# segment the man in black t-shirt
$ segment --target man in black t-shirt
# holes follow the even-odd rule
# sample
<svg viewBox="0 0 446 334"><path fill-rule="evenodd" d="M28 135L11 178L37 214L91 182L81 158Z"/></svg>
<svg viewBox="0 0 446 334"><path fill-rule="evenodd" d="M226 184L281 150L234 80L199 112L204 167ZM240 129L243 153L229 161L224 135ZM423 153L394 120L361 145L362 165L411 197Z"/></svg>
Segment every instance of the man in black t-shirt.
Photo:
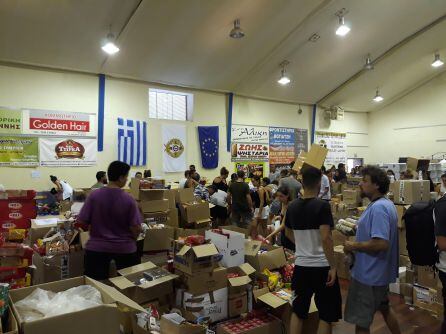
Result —
<svg viewBox="0 0 446 334"><path fill-rule="evenodd" d="M229 210L231 214L231 220L232 224L236 225L243 228L248 228L253 218L252 200L250 194L250 190L248 185L245 181L245 175L244 171L239 170L237 174L238 179L230 184L228 191L227 201Z"/></svg>
<svg viewBox="0 0 446 334"><path fill-rule="evenodd" d="M321 171L313 167L307 167L302 172L304 196L295 200L289 204L286 215L285 222L287 237L293 238L295 242L295 253L296 257L292 283L292 289L295 296L292 301L293 312L290 324L290 333L297 334L302 334L303 319L307 318L312 296L315 294L315 301L319 312L320 324L320 333L331 333L332 324L342 318L342 303L341 294L335 267L333 243L332 237L333 219L330 204L318 198L321 181Z"/></svg>

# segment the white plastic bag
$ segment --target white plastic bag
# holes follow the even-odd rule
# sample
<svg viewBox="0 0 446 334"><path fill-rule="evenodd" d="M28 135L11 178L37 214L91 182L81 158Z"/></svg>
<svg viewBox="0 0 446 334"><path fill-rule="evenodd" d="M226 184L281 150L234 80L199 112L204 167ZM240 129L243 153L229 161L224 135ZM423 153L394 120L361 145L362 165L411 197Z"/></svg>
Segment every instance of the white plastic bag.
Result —
<svg viewBox="0 0 446 334"><path fill-rule="evenodd" d="M38 288L27 297L16 303L16 307L24 321L33 321L39 319L82 310L103 304L100 292L94 287L87 285L82 285L62 292L56 293Z"/></svg>

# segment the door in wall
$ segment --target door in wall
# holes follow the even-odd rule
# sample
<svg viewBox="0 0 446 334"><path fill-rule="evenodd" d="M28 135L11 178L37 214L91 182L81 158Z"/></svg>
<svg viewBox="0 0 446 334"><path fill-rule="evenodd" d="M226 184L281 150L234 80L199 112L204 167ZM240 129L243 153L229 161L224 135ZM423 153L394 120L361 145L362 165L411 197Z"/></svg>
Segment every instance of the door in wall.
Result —
<svg viewBox="0 0 446 334"><path fill-rule="evenodd" d="M347 161L347 172L350 172L352 169L353 168L357 166L362 166L364 161L364 159L362 158L348 158Z"/></svg>

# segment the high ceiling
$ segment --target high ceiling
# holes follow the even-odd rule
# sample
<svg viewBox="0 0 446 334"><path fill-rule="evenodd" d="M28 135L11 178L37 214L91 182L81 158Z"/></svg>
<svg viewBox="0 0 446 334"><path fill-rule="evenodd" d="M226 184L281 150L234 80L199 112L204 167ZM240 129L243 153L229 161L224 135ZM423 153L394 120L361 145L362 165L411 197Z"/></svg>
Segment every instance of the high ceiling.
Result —
<svg viewBox="0 0 446 334"><path fill-rule="evenodd" d="M439 50L446 61L446 19L422 29L446 14L446 0L188 0L3 0L0 7L0 60L5 62L22 63L99 73L161 83L220 91L231 91L241 95L310 104L319 102L324 106L337 105L353 111L372 111L393 101L443 71L446 66L436 70L431 67L434 51ZM113 33L118 36L119 54L106 57L99 45L111 28ZM344 38L334 35L338 22L335 13L344 7L348 12L345 18L353 30ZM280 71L279 64L286 58L290 63L286 70L293 82L286 87L276 84ZM241 26L247 35L242 39L236 40L227 37L235 18L241 19ZM374 71L361 71L368 52L374 60L378 58ZM376 87L380 87L385 102L378 104L372 102ZM321 37L315 43L308 40L314 33Z"/></svg>

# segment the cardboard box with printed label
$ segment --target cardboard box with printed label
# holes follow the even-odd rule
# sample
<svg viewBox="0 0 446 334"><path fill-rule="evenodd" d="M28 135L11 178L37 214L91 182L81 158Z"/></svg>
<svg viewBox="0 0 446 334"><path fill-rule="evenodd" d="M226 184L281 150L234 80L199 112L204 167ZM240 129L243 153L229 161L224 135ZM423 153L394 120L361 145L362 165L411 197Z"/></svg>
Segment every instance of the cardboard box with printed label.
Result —
<svg viewBox="0 0 446 334"><path fill-rule="evenodd" d="M391 184L391 189L393 193L394 197L394 204L404 204L408 205L420 201L430 201L430 185L428 180L399 180Z"/></svg>
<svg viewBox="0 0 446 334"><path fill-rule="evenodd" d="M11 306L18 323L21 334L41 334L58 333L62 327L64 334L76 334L119 333L120 329L120 321L121 317L118 305L125 308L139 312L144 312L143 308L113 288L104 284L84 276L75 278L43 284L10 291ZM22 317L16 308L15 303L27 297L38 288L45 290L56 292L61 292L81 285L90 285L96 288L101 294L103 305L93 307L79 311L48 317L33 321L24 321Z"/></svg>
<svg viewBox="0 0 446 334"><path fill-rule="evenodd" d="M426 266L418 266L416 267L417 271L417 284L426 287L430 288L437 289L440 284L441 286L438 274L432 267Z"/></svg>
<svg viewBox="0 0 446 334"><path fill-rule="evenodd" d="M139 304L145 303L173 293L173 282L178 276L170 273L150 262L146 262L141 264L120 270L118 272L121 276L110 278L110 282L123 294ZM152 279L145 279L141 284L141 280L148 274Z"/></svg>
<svg viewBox="0 0 446 334"><path fill-rule="evenodd" d="M36 253L33 254L32 260L34 268L32 279L34 285L57 281L64 279L72 278L82 276L84 272L84 251L80 250L61 255L47 256L42 256Z"/></svg>
<svg viewBox="0 0 446 334"><path fill-rule="evenodd" d="M166 226L163 228L152 228L147 230L144 241L144 246L143 250L146 251L170 250L172 247L171 245L174 238L175 230L171 226Z"/></svg>
<svg viewBox="0 0 446 334"><path fill-rule="evenodd" d="M221 289L198 295L192 294L182 289L177 289L176 296L176 306L182 309L183 316L189 321L195 321L199 318L209 319L210 323L226 319L228 316L228 288L223 288Z"/></svg>
<svg viewBox="0 0 446 334"><path fill-rule="evenodd" d="M218 290L224 288L228 286L227 269L223 267L219 267L210 272L207 272L189 275L175 269L175 273L179 275L181 284L181 287L192 294L203 294L211 291Z"/></svg>
<svg viewBox="0 0 446 334"><path fill-rule="evenodd" d="M436 312L437 310L436 301L437 303L437 290L435 289L430 288L417 285L413 285L413 304L418 307L432 312Z"/></svg>
<svg viewBox="0 0 446 334"><path fill-rule="evenodd" d="M401 228L405 228L404 221L403 222L403 217L406 211L410 206L411 205L395 205L397 211L398 219L398 227Z"/></svg>
<svg viewBox="0 0 446 334"><path fill-rule="evenodd" d="M220 262L221 265L228 268L237 266L242 265L245 261L245 235L241 233L223 229L221 230L223 235L209 230L205 232L205 238L210 240L218 249L219 253L223 255L222 259Z"/></svg>
<svg viewBox="0 0 446 334"><path fill-rule="evenodd" d="M266 268L270 270L280 268L288 263L287 262L284 251L282 247L278 247L267 245L262 245L261 241L249 240L245 240L245 257L247 262L255 269L260 273ZM259 254L259 250L265 250L265 252Z"/></svg>
<svg viewBox="0 0 446 334"><path fill-rule="evenodd" d="M174 268L191 275L202 272L212 272L216 268L218 263L219 253L215 245L211 244L205 244L197 246L182 245L176 241L175 243Z"/></svg>
<svg viewBox="0 0 446 334"><path fill-rule="evenodd" d="M343 201L346 205L347 205L351 207L357 207L361 205L361 201L360 190L356 189L345 189L342 191Z"/></svg>

